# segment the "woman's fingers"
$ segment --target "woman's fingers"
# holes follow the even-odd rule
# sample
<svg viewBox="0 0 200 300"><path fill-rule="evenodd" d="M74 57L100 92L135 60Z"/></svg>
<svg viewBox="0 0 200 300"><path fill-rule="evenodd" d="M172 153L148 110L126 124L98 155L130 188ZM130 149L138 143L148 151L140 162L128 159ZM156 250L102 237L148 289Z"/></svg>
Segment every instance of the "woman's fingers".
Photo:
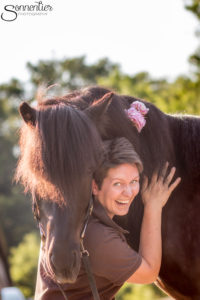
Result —
<svg viewBox="0 0 200 300"><path fill-rule="evenodd" d="M146 176L144 176L143 182L141 190L141 192L145 191L148 185L148 177Z"/></svg>
<svg viewBox="0 0 200 300"><path fill-rule="evenodd" d="M155 171L152 176L151 181L151 183L153 183L157 182L158 178L158 173L159 172Z"/></svg>
<svg viewBox="0 0 200 300"><path fill-rule="evenodd" d="M180 183L181 179L179 176L169 187L169 189L170 195L175 188L176 188L179 183Z"/></svg>
<svg viewBox="0 0 200 300"><path fill-rule="evenodd" d="M160 177L162 177L164 179L166 176L169 164L170 163L166 162L161 172Z"/></svg>
<svg viewBox="0 0 200 300"><path fill-rule="evenodd" d="M166 176L169 164L169 162L166 162L163 168L162 169L160 174L158 178L158 172L156 172L153 174L151 182L155 182L159 180L165 181L164 180Z"/></svg>
<svg viewBox="0 0 200 300"><path fill-rule="evenodd" d="M172 167L168 175L165 180L165 184L166 183L169 185L172 180L173 177L175 173L176 169L175 167Z"/></svg>

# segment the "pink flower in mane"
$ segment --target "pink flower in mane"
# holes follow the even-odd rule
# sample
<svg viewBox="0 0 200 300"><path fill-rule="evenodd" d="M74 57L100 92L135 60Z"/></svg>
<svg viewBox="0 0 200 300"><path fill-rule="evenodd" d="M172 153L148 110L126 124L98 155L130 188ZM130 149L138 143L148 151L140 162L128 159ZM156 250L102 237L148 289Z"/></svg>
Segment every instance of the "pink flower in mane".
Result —
<svg viewBox="0 0 200 300"><path fill-rule="evenodd" d="M139 133L140 131L141 133L142 128L145 126L146 122L145 118L143 117L148 113L149 109L145 106L145 104L139 101L134 101L131 105L129 109L125 111L130 120L133 122Z"/></svg>

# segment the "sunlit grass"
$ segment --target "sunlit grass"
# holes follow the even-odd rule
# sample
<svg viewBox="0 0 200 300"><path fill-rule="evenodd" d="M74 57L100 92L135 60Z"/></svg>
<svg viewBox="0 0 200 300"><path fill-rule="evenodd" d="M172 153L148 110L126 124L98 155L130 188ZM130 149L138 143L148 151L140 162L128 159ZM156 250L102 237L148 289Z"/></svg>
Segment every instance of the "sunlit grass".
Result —
<svg viewBox="0 0 200 300"><path fill-rule="evenodd" d="M151 285L141 285L125 283L119 291L116 297L116 300L152 300L159 299L162 297L166 297L166 295L159 290L155 286Z"/></svg>

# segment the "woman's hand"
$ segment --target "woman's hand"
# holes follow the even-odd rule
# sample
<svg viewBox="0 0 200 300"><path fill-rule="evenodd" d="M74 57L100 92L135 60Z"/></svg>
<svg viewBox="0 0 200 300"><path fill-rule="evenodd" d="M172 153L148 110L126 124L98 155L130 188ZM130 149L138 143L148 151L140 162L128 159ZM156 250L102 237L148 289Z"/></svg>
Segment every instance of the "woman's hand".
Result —
<svg viewBox="0 0 200 300"><path fill-rule="evenodd" d="M153 174L152 178L150 183L148 185L148 178L145 176L141 191L142 198L144 206L153 206L156 208L162 208L167 203L168 199L172 192L180 182L182 178L178 177L172 184L171 182L174 176L176 169L175 167L172 167L168 175L166 176L169 163L167 162L163 168L160 176L156 173Z"/></svg>

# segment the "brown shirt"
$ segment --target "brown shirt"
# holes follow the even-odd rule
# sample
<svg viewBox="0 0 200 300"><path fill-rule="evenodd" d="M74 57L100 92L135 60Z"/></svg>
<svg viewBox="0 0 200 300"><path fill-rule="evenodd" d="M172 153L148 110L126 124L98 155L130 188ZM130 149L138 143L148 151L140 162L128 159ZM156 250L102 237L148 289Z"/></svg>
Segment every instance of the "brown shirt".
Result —
<svg viewBox="0 0 200 300"><path fill-rule="evenodd" d="M96 283L101 300L111 300L126 280L137 270L141 263L142 259L140 255L131 248L127 243L124 234L128 232L124 230L108 217L104 208L99 201L95 201L93 213L88 224L84 241L84 246L88 251L90 255L90 261L93 273L95 277ZM59 289L51 279L46 275L42 265L42 251L40 257L37 278L35 300L62 300L64 299ZM82 264L77 280L74 284L64 284L62 286L66 293L69 300L91 300L93 299L87 276L84 269Z"/></svg>

